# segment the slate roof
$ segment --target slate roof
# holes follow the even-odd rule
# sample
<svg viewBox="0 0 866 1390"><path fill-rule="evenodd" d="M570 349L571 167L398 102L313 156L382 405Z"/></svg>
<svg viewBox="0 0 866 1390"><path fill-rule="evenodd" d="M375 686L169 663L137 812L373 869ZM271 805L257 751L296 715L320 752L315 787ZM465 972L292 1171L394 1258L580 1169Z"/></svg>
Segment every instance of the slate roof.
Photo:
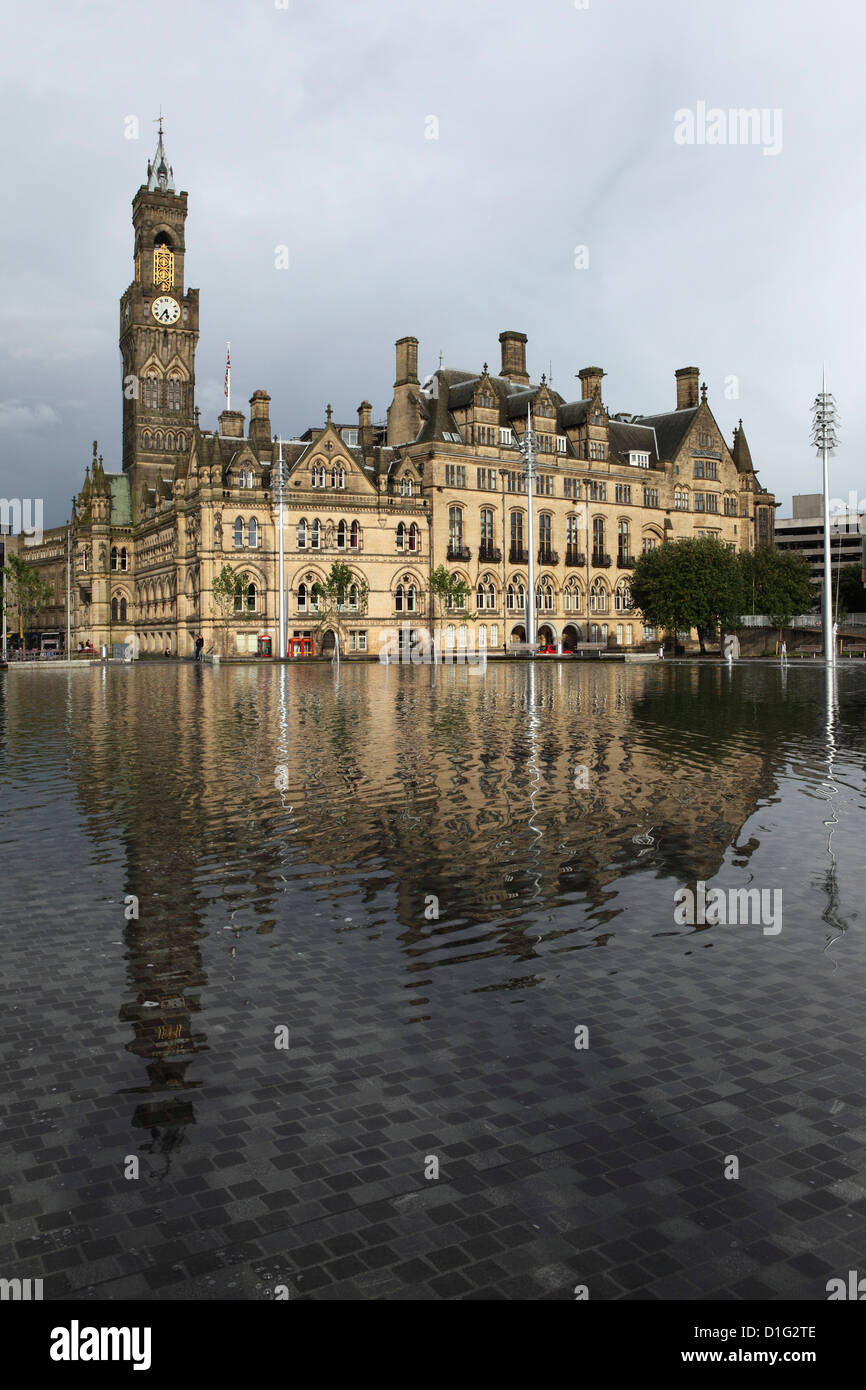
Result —
<svg viewBox="0 0 866 1390"><path fill-rule="evenodd" d="M655 430L652 426L610 420L609 425L609 439L612 462L620 462L627 465L630 461L628 456L631 451L649 452L651 468L659 462Z"/></svg>
<svg viewBox="0 0 866 1390"><path fill-rule="evenodd" d="M657 415L636 417L634 424L642 424L652 427L655 432L658 459L670 461L675 457L700 407L694 407Z"/></svg>

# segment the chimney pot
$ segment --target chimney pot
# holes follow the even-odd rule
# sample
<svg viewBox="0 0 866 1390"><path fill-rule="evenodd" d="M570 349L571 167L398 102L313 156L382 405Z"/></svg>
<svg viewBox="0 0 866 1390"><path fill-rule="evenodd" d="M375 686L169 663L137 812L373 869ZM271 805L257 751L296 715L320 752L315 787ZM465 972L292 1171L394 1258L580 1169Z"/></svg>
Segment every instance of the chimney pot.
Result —
<svg viewBox="0 0 866 1390"><path fill-rule="evenodd" d="M501 375L520 384L529 385L529 377L526 370L526 350L527 336L522 333L511 331L504 331L499 336L501 348Z"/></svg>
<svg viewBox="0 0 866 1390"><path fill-rule="evenodd" d="M696 367L685 367L675 372L677 392L677 410L695 408L699 403L699 391L700 369Z"/></svg>

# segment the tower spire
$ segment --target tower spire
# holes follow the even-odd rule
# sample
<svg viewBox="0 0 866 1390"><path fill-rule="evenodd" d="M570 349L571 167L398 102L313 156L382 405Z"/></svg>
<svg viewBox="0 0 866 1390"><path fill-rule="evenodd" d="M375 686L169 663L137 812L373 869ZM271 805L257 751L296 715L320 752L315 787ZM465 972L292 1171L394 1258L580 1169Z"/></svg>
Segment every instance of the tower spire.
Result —
<svg viewBox="0 0 866 1390"><path fill-rule="evenodd" d="M163 140L163 122L164 118L160 107L160 114L154 123L159 123L158 142L153 160L148 162L148 191L174 193L175 189L173 177L173 169L168 163Z"/></svg>

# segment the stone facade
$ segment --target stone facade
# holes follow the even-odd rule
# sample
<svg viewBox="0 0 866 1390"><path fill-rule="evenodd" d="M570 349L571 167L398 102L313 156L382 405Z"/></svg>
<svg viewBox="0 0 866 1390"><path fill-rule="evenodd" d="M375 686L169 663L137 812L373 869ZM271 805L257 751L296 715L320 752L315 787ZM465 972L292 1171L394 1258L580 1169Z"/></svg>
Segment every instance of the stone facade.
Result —
<svg viewBox="0 0 866 1390"><path fill-rule="evenodd" d="M120 343L124 404L121 472L106 471L96 446L72 514L73 643L134 641L139 652L191 654L199 632L207 650L256 653L264 636L276 652L278 581L275 466L280 453L287 471L284 517L288 632L295 653L329 651L334 639L310 593L337 559L349 565L354 579L339 625L346 653L377 655L390 630L441 631L446 645L485 640L489 651L504 651L524 638L528 567L527 498L519 442L530 412L536 437L535 570L539 640L571 646L582 641L636 648L657 638L630 605L628 582L637 554L668 539L711 534L738 551L773 537L774 498L758 483L741 423L729 447L711 411L696 367L676 371L676 409L653 415L612 414L605 403L601 368L580 370L581 398L568 402L543 378L534 385L526 368L526 335L503 332L499 372L442 368L420 383L417 338L397 341L393 397L384 422L374 424L368 400L350 425L327 421L281 443L271 434L270 396L258 389L250 399L249 430L241 411L223 411L216 430L202 429L195 403L195 355L199 324L199 293L184 284L186 192L176 193L160 135L155 159L133 201L134 276L120 300ZM246 598L225 627L214 607L211 586L225 564L247 575ZM434 612L429 576L440 564L464 580L470 592L465 611ZM31 557L54 561L65 527L47 534Z"/></svg>

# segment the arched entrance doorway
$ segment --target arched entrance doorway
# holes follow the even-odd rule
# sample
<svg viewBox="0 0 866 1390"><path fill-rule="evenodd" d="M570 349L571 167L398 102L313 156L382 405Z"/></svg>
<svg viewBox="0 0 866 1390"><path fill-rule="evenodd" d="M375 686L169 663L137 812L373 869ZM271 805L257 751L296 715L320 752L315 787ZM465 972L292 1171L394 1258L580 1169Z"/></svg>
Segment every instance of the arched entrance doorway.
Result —
<svg viewBox="0 0 866 1390"><path fill-rule="evenodd" d="M540 647L556 646L556 636L551 626L544 624L539 628L537 636L538 638L538 643Z"/></svg>
<svg viewBox="0 0 866 1390"><path fill-rule="evenodd" d="M568 624L563 628L562 641L564 651L572 651L576 649L577 644L583 640L581 628L577 625L573 624Z"/></svg>
<svg viewBox="0 0 866 1390"><path fill-rule="evenodd" d="M512 643L524 643L526 640L525 628L521 625L517 625L512 628L510 639Z"/></svg>
<svg viewBox="0 0 866 1390"><path fill-rule="evenodd" d="M333 657L335 646L335 634L333 630L327 629L323 636L321 646L321 655L328 657Z"/></svg>

